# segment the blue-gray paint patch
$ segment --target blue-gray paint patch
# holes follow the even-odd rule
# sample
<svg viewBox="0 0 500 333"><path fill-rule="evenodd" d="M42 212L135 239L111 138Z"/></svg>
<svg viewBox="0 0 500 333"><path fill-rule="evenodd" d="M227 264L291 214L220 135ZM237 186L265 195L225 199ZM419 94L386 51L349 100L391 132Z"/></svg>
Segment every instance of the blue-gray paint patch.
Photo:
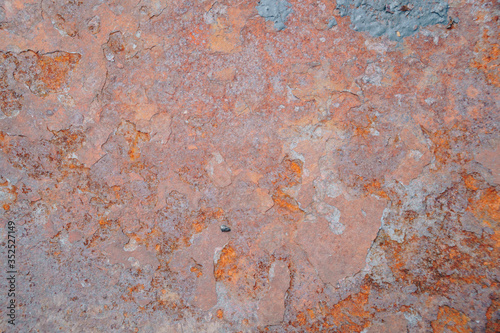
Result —
<svg viewBox="0 0 500 333"><path fill-rule="evenodd" d="M335 18L336 17L332 17L329 22L328 25L328 29L329 29L337 25L337 22Z"/></svg>
<svg viewBox="0 0 500 333"><path fill-rule="evenodd" d="M286 28L285 23L289 14L292 13L291 5L285 0L261 0L257 6L258 14L264 18L268 21L273 21L275 29L279 31Z"/></svg>
<svg viewBox="0 0 500 333"><path fill-rule="evenodd" d="M385 0L337 0L337 8L342 16L350 16L351 20L351 28L357 31L368 31L371 35L376 37L386 35L392 40L400 40L415 33L421 27L438 24L448 24L448 2L440 0L395 0L391 1Z"/></svg>

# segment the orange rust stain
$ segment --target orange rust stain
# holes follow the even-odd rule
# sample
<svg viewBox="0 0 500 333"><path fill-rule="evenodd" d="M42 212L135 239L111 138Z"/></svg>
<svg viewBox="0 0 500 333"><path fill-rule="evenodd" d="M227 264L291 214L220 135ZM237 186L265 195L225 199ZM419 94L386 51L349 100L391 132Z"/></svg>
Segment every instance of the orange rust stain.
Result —
<svg viewBox="0 0 500 333"><path fill-rule="evenodd" d="M287 169L291 171L291 175L289 175L290 178L293 185L298 184L300 181L301 176L302 178L303 169L303 165L302 161L298 160L295 160L285 159L284 164Z"/></svg>
<svg viewBox="0 0 500 333"><path fill-rule="evenodd" d="M296 200L280 190L278 190L272 197L275 204L280 207L283 208L287 209L293 212L297 212L301 210L296 201Z"/></svg>
<svg viewBox="0 0 500 333"><path fill-rule="evenodd" d="M468 174L466 175L464 175L463 178L465 184L467 188L475 191L479 189L478 186L478 182L472 175Z"/></svg>
<svg viewBox="0 0 500 333"><path fill-rule="evenodd" d="M27 51L18 55L27 59L32 59L30 67L22 68L17 69L15 75L16 79L20 80L28 85L33 92L38 95L44 97L49 93L61 91L63 87L67 82L70 73L80 61L82 55L75 53L57 52L41 55L32 51Z"/></svg>
<svg viewBox="0 0 500 333"><path fill-rule="evenodd" d="M276 173L271 181L273 185L274 185L281 189L282 188L291 187L300 183L303 171L303 165L302 161L298 160L290 160L287 156L277 168Z"/></svg>
<svg viewBox="0 0 500 333"><path fill-rule="evenodd" d="M77 131L72 131L68 129L64 129L66 130L54 131L53 130L54 138L50 141L55 144L62 153L66 154L72 152L76 150L81 146L85 139L85 135L81 132Z"/></svg>
<svg viewBox="0 0 500 333"><path fill-rule="evenodd" d="M500 230L496 229L498 230L495 230L493 235L491 237L492 239L495 243L496 248L499 249L500 247Z"/></svg>
<svg viewBox="0 0 500 333"><path fill-rule="evenodd" d="M370 127L365 127L357 126L354 131L356 136L360 136L365 138L369 135L371 131L370 132Z"/></svg>
<svg viewBox="0 0 500 333"><path fill-rule="evenodd" d="M447 332L464 333L468 332L472 332L468 324L470 320L467 316L453 308L446 306L444 306L439 308L438 316L436 320L431 323L432 328L434 333Z"/></svg>
<svg viewBox="0 0 500 333"><path fill-rule="evenodd" d="M467 157L465 153L455 153L451 147L455 144L459 143L463 140L465 140L468 132L467 128L462 124L455 124L452 128L444 130L437 130L432 132L422 126L421 127L422 131L428 136L432 143L432 148L431 150L440 166L441 165L451 162L455 162L455 163L467 161Z"/></svg>
<svg viewBox="0 0 500 333"><path fill-rule="evenodd" d="M283 192L283 189L291 187L301 183L303 168L303 163L299 160L291 160L287 156L273 173L271 177L271 182L275 188L275 192L272 196L274 203L279 207L295 212L301 211L295 199Z"/></svg>
<svg viewBox="0 0 500 333"><path fill-rule="evenodd" d="M299 325L304 326L307 322L307 318L305 313L303 312L299 312L297 315L297 321Z"/></svg>
<svg viewBox="0 0 500 333"><path fill-rule="evenodd" d="M213 213L213 217L217 218L215 219L220 219L224 217L224 213L223 209L219 208L215 208L215 211Z"/></svg>
<svg viewBox="0 0 500 333"><path fill-rule="evenodd" d="M139 143L149 141L149 134L141 132L136 130L135 124L126 121L121 124L117 130L116 135L122 135L125 139L128 144L129 149L128 153L129 157L132 162L137 161L141 156L139 147Z"/></svg>
<svg viewBox="0 0 500 333"><path fill-rule="evenodd" d="M45 83L48 89L55 91L59 90L63 83L65 83L67 76L69 71L73 69L75 65L80 61L81 55L77 54L69 53L61 53L54 58L46 56L39 57L38 63L42 70L40 77L41 81Z"/></svg>
<svg viewBox="0 0 500 333"><path fill-rule="evenodd" d="M483 32L482 38L476 43L475 50L477 54L476 59L472 63L472 67L476 68L484 73L488 82L500 88L500 77L499 73L500 59L500 45L491 41L486 28Z"/></svg>
<svg viewBox="0 0 500 333"><path fill-rule="evenodd" d="M367 123L363 124L354 124L355 129L354 130L355 135L358 136L365 138L369 135L371 135L372 127L373 123L375 122L377 118L376 116L372 116L366 115L366 117Z"/></svg>
<svg viewBox="0 0 500 333"><path fill-rule="evenodd" d="M13 115L16 110L21 110L23 105L22 101L24 99L23 95L18 93L13 90L8 89L4 90L0 90L0 108L5 115L9 117Z"/></svg>
<svg viewBox="0 0 500 333"><path fill-rule="evenodd" d="M497 191L493 188L489 188L484 191L479 200L473 203L472 208L475 213L476 217L483 219L487 219L492 220L496 225L500 224L500 196Z"/></svg>
<svg viewBox="0 0 500 333"><path fill-rule="evenodd" d="M103 226L110 224L110 220L109 220L105 218L101 218L99 219L99 223L102 227Z"/></svg>
<svg viewBox="0 0 500 333"><path fill-rule="evenodd" d="M370 292L370 287L367 285L363 285L360 292L350 296L335 305L330 309L325 308L321 309L327 314L327 321L324 322L323 326L327 328L336 326L341 332L360 332L371 325L370 319L374 316L364 308L367 305Z"/></svg>
<svg viewBox="0 0 500 333"><path fill-rule="evenodd" d="M190 270L191 272L196 273L197 278L198 277L202 276L202 272L199 266L200 265L197 265L190 268Z"/></svg>
<svg viewBox="0 0 500 333"><path fill-rule="evenodd" d="M364 185L364 190L369 193L372 194L378 195L380 197L387 199L389 199L389 197L385 191L380 187L382 187L380 182L378 180L374 180L374 181L368 184Z"/></svg>
<svg viewBox="0 0 500 333"><path fill-rule="evenodd" d="M214 274L216 281L222 282L236 294L245 297L255 298L269 283L268 274L270 267L265 261L256 261L254 256L250 253L243 253L235 249L231 245L227 245L221 252L219 259L215 265L214 270Z"/></svg>
<svg viewBox="0 0 500 333"><path fill-rule="evenodd" d="M235 251L232 247L228 245L228 246L224 247L222 251L219 259L217 262L215 272L215 278L217 281L225 279L226 280L231 281L232 277L236 274L236 267L237 255Z"/></svg>
<svg viewBox="0 0 500 333"><path fill-rule="evenodd" d="M204 31L205 30L198 28L196 25L193 29L193 31L189 32L190 37L193 43L198 46L199 45L202 43Z"/></svg>
<svg viewBox="0 0 500 333"><path fill-rule="evenodd" d="M382 247L386 249L390 264L391 269L396 279L403 281L412 281L418 288L416 293L430 293L442 295L447 293L452 286L476 283L474 284L484 285L488 278L483 274L477 274L477 269L478 265L485 267L495 267L498 249L493 247L489 244L481 241L477 237L470 235L462 241L462 245L468 247L479 245L478 253L480 253L480 259L465 252L461 252L459 247L440 244L432 243L428 237L418 237L414 235L403 244L400 244L387 238L381 243ZM411 256L419 256L432 262L431 266L427 268L426 274L415 274L406 266ZM450 275L445 275L438 273L444 269L449 270L453 270L461 273L454 273ZM422 244L425 244L426 250L421 252ZM481 260L480 264L477 260Z"/></svg>
<svg viewBox="0 0 500 333"><path fill-rule="evenodd" d="M216 314L217 318L222 319L224 315L223 310L219 309L216 311Z"/></svg>
<svg viewBox="0 0 500 333"><path fill-rule="evenodd" d="M6 211L10 210L10 205L8 204L4 204L3 207L4 210Z"/></svg>
<svg viewBox="0 0 500 333"><path fill-rule="evenodd" d="M294 327L298 327L305 332L316 332L320 331L337 332L361 332L371 325L371 319L373 315L367 307L370 293L370 287L366 280L361 287L360 292L352 295L332 306L328 305L323 302L318 303L315 309L307 309L304 311L299 311L294 322L290 323Z"/></svg>
<svg viewBox="0 0 500 333"><path fill-rule="evenodd" d="M500 196L498 192L493 188L488 188L483 191L479 199L475 200L473 199L469 199L469 205L466 209L473 214L486 225L493 229L493 234L491 237L494 243L493 245L497 250L500 249Z"/></svg>
<svg viewBox="0 0 500 333"><path fill-rule="evenodd" d="M307 313L308 311L309 316L311 319L315 319L315 315L313 310L311 309L307 309Z"/></svg>
<svg viewBox="0 0 500 333"><path fill-rule="evenodd" d="M143 284L138 284L134 286L128 288L129 294L134 293L132 292L137 292L141 290L144 290L145 288Z"/></svg>
<svg viewBox="0 0 500 333"><path fill-rule="evenodd" d="M131 161L135 161L140 158L140 152L138 147L137 146L139 139L139 138L140 137L136 136L133 141L131 145L130 149L128 153L131 160Z"/></svg>
<svg viewBox="0 0 500 333"><path fill-rule="evenodd" d="M205 227L205 225L201 223L194 223L193 225L195 232L196 233L200 233Z"/></svg>
<svg viewBox="0 0 500 333"><path fill-rule="evenodd" d="M120 186L114 185L113 187L112 185L112 189L115 193L115 197L118 201L120 198L120 194L119 192L121 188Z"/></svg>
<svg viewBox="0 0 500 333"><path fill-rule="evenodd" d="M192 234L196 234L201 232L207 228L207 221L213 218L221 221L225 218L224 211L220 208L215 208L213 209L203 210L197 213L192 217L190 218L191 224L191 235L187 238L188 242Z"/></svg>
<svg viewBox="0 0 500 333"><path fill-rule="evenodd" d="M3 201L7 204L5 201L9 201L10 203L11 204L17 201L18 195L17 187L12 185L9 185L9 183L6 179L4 182L1 182L1 180L4 178L0 176L0 181L0 186L5 187L4 191L10 193L10 198ZM25 193L28 193L26 192L22 191ZM8 195L7 198L9 197ZM10 204L9 207L10 209Z"/></svg>
<svg viewBox="0 0 500 333"><path fill-rule="evenodd" d="M134 239L135 239L137 244L143 244L147 247L149 248L154 246L157 252L161 250L161 245L157 243L158 239L162 238L161 237L161 232L157 229L159 228L155 227L148 233L143 236L142 237L134 233L129 233L129 238Z"/></svg>
<svg viewBox="0 0 500 333"><path fill-rule="evenodd" d="M9 144L10 138L7 134L7 137L4 132L0 131L0 148L3 149L7 148L8 144ZM0 185L2 185L1 182ZM4 184L3 186L5 186Z"/></svg>
<svg viewBox="0 0 500 333"><path fill-rule="evenodd" d="M441 163L446 163L447 161L450 157L450 152L451 148L448 138L447 140L447 135L442 131L438 131L431 137L431 141L432 141L434 145L433 150L434 155L435 155L438 162Z"/></svg>
<svg viewBox="0 0 500 333"><path fill-rule="evenodd" d="M290 166L290 168L294 174L296 174L299 178L302 174L302 165L297 162L299 161L291 161Z"/></svg>

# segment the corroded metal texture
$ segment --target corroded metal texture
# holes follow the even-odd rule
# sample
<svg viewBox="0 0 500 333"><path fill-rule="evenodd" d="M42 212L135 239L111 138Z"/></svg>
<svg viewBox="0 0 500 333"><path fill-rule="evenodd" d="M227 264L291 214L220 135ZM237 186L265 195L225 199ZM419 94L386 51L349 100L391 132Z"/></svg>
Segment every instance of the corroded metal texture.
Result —
<svg viewBox="0 0 500 333"><path fill-rule="evenodd" d="M1 306L0 331L39 332L500 332L500 144L499 6L497 1L340 1L314 0L172 1L160 0L122 1L0 1L0 193L2 264L6 263L7 220L17 223L16 327L9 324L4 300ZM4 289L5 268L0 274Z"/></svg>

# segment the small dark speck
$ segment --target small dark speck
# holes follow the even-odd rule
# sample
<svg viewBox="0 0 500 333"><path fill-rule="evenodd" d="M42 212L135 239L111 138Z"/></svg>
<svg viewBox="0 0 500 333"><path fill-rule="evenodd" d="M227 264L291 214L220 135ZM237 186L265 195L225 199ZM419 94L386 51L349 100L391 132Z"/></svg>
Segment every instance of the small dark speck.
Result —
<svg viewBox="0 0 500 333"><path fill-rule="evenodd" d="M454 28L455 25L459 23L459 19L457 18L452 18L450 17L448 22L448 26L447 24L446 29L450 30Z"/></svg>
<svg viewBox="0 0 500 333"><path fill-rule="evenodd" d="M231 228L225 225L221 225L221 227L220 227L222 232L230 232L231 230Z"/></svg>
<svg viewBox="0 0 500 333"><path fill-rule="evenodd" d="M401 6L400 10L404 12L409 11L411 11L413 9L413 5L405 5Z"/></svg>

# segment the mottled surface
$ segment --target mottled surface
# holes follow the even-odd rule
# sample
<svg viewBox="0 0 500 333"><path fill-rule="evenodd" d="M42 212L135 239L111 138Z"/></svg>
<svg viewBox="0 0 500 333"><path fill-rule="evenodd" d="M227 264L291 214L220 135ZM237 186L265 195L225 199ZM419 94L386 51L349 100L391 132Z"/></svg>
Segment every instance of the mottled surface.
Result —
<svg viewBox="0 0 500 333"><path fill-rule="evenodd" d="M340 17L335 1L289 1L292 11L286 18L286 28L280 31L257 12L258 1L100 1L1 1L0 7L0 227L3 266L6 261L6 222L17 222L18 302L16 328L9 327L4 310L5 286L1 283L0 331L31 332L500 332L500 292L499 55L499 4L492 1L449 1L448 14L454 24L426 26L398 42L351 29L351 17ZM0 269L0 281L5 281L5 268ZM231 232L221 232L221 225L229 226Z"/></svg>

